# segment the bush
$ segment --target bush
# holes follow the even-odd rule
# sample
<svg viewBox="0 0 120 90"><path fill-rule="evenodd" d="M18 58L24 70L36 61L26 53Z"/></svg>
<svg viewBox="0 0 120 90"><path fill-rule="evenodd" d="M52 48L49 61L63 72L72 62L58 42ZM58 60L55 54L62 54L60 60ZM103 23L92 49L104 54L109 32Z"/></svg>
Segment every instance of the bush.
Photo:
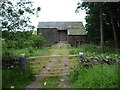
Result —
<svg viewBox="0 0 120 90"><path fill-rule="evenodd" d="M42 35L43 34L38 34L40 35L32 35L32 36L28 38L28 40L32 40L34 42L32 46L35 48L38 47L36 48L41 48L43 45L45 41Z"/></svg>
<svg viewBox="0 0 120 90"><path fill-rule="evenodd" d="M41 35L43 34L33 35L32 35L31 31L21 32L20 31L14 32L3 31L2 38L6 39L5 40L1 42L3 42L3 47L9 48L10 50L10 48L19 49L31 47L38 48L40 48L44 45L45 41L43 36Z"/></svg>
<svg viewBox="0 0 120 90"><path fill-rule="evenodd" d="M7 49L3 49L2 52L2 60L5 59L10 59L14 57L12 52Z"/></svg>
<svg viewBox="0 0 120 90"><path fill-rule="evenodd" d="M34 43L34 41L32 40L27 40L23 42L23 48L29 47L33 47Z"/></svg>

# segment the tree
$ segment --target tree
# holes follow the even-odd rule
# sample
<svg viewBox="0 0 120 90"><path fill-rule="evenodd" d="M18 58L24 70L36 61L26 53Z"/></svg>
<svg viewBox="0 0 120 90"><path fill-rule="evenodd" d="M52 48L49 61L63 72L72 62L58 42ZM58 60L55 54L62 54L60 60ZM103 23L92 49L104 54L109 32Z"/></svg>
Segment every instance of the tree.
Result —
<svg viewBox="0 0 120 90"><path fill-rule="evenodd" d="M98 15L98 11L100 14L97 16L99 16L99 20L100 22L98 26L96 27L99 27L100 34L100 38L101 42L100 40L101 48L101 52L104 52L103 45L104 45L104 41L103 30L103 14L102 9L103 3L81 3L83 4L79 6L81 7L77 7L80 8L85 7L83 8L87 11L85 12L91 16L93 16L92 19L88 18L89 21L91 22L93 18L94 18L97 13ZM96 21L93 22L93 23L94 24ZM91 26L92 28L92 24L90 24ZM94 33L93 30L92 33Z"/></svg>
<svg viewBox="0 0 120 90"><path fill-rule="evenodd" d="M8 1L0 2L0 9L1 7L0 11L1 19L0 17L1 21L0 19L1 27L1 29L4 30L12 31L21 30L25 30L26 27L33 30L34 28L34 26L30 25L29 26L30 21L30 17L31 15L35 15L35 14L37 15L40 10L40 7L39 7L36 9L31 6L33 6L33 2L31 2L28 0L16 0L18 1L14 4L10 1Z"/></svg>
<svg viewBox="0 0 120 90"><path fill-rule="evenodd" d="M112 18L114 18L111 12L110 11L111 20L113 31L114 38L115 42L115 46L117 50L118 48L118 42L116 32L114 23L114 19Z"/></svg>
<svg viewBox="0 0 120 90"><path fill-rule="evenodd" d="M108 9L106 9L110 17L110 19L112 26L113 34L115 43L116 51L118 48L118 41L116 32L115 21L114 23L115 19L116 19L120 20L119 18L115 18L114 16L116 16L120 14L120 8L116 5L119 5L119 3L108 3L106 4L107 8ZM119 20L118 23L120 24Z"/></svg>
<svg viewBox="0 0 120 90"><path fill-rule="evenodd" d="M101 39L103 42L102 38L103 36L101 36L98 34L101 33L101 35L103 35L104 33L104 37L105 45L106 45L109 40L114 40L115 42L116 50L118 47L118 41L120 38L120 36L116 36L119 34L120 34L120 16L119 18L120 12L120 2L104 2L103 1L101 6L100 4L102 3L91 2L83 2L81 5L79 2L77 9L77 10L81 9L85 9L86 11L87 16L86 17L86 23L87 21L86 27L85 25L87 32L88 30L88 36L93 37L91 38L97 41ZM102 32L102 28L100 27L104 27L104 32ZM111 41L110 43L112 44ZM101 15L100 13L101 11Z"/></svg>
<svg viewBox="0 0 120 90"><path fill-rule="evenodd" d="M103 30L103 15L102 8L102 4L101 2L99 7L100 9L100 31L101 43L100 41L101 47L101 51L103 54L104 50L104 37L103 33L104 35Z"/></svg>

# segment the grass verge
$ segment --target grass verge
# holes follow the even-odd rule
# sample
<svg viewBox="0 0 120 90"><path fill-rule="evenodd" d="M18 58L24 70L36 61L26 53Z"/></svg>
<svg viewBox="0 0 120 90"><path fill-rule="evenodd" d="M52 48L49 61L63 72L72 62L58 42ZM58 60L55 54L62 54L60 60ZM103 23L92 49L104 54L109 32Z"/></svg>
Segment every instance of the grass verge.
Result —
<svg viewBox="0 0 120 90"><path fill-rule="evenodd" d="M10 70L6 69L2 70L2 88L13 88L11 87L18 88L23 88L24 87L34 80L33 74L32 74L30 70L26 69L27 70L24 70L20 68L15 68L17 69Z"/></svg>
<svg viewBox="0 0 120 90"><path fill-rule="evenodd" d="M71 73L70 77L72 82L73 82L73 87L76 88L118 88L118 82L119 84L118 79L119 79L118 74L118 65L114 64L116 65L108 65L104 64L102 65L97 65L87 69L83 67L79 67L81 68L79 70L75 70L75 71Z"/></svg>

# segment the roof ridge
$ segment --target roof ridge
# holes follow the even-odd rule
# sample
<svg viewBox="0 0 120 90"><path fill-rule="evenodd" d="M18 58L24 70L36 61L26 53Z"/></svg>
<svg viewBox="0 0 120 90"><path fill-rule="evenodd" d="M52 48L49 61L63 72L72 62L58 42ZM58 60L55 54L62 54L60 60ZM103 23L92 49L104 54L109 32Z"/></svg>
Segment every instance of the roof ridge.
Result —
<svg viewBox="0 0 120 90"><path fill-rule="evenodd" d="M86 32L82 22L77 22L73 21L75 22L72 22L68 21L70 22L65 21L63 22L39 22L38 27L39 28L57 28L59 30L69 30L70 34L75 35L81 35L79 34L84 35L86 34Z"/></svg>
<svg viewBox="0 0 120 90"><path fill-rule="evenodd" d="M41 21L38 23L49 23L50 22L52 23L59 22L57 23L64 22L67 23L65 22L72 23L83 23L80 21L47 21L43 22L45 21Z"/></svg>

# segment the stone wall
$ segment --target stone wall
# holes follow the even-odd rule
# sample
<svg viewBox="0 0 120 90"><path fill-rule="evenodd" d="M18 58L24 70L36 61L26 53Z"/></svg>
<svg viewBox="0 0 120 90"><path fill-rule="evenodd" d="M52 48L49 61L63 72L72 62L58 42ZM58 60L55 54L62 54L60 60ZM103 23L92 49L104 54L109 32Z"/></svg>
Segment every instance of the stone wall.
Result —
<svg viewBox="0 0 120 90"><path fill-rule="evenodd" d="M55 44L59 42L59 34L57 30L57 28L38 28L37 31L37 33L42 33L45 38L46 42L47 45L50 46Z"/></svg>
<svg viewBox="0 0 120 90"><path fill-rule="evenodd" d="M87 35L68 35L68 42L69 42L71 46L76 46L77 47L83 44L88 43L87 40Z"/></svg>

